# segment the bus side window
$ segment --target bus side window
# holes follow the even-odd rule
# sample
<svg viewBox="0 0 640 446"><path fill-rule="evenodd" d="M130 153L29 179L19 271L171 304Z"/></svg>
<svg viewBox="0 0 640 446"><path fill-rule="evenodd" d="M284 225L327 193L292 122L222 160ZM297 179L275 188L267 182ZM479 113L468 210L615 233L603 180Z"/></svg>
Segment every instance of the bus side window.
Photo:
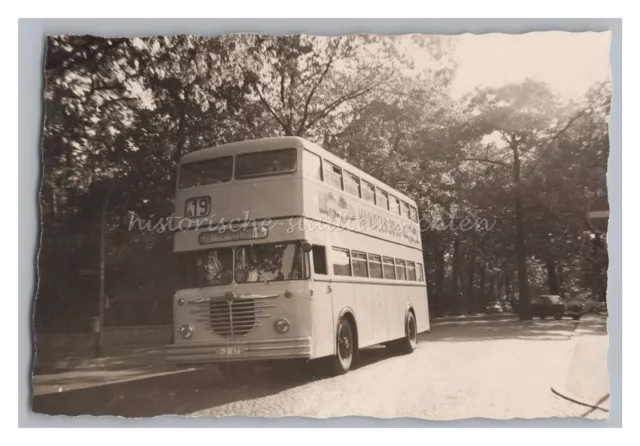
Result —
<svg viewBox="0 0 640 446"><path fill-rule="evenodd" d="M314 274L326 275L327 273L326 254L326 250L324 246L313 245L312 249Z"/></svg>
<svg viewBox="0 0 640 446"><path fill-rule="evenodd" d="M303 161L303 174L317 180L323 181L322 165L321 158L317 155L305 149L302 153Z"/></svg>
<svg viewBox="0 0 640 446"><path fill-rule="evenodd" d="M417 263L417 269L418 281L421 282L424 280L423 269L422 265L421 263Z"/></svg>
<svg viewBox="0 0 640 446"><path fill-rule="evenodd" d="M334 246L332 255L333 269L333 274L340 276L352 276L351 267L351 261L350 254L349 250L341 248L335 248Z"/></svg>
<svg viewBox="0 0 640 446"><path fill-rule="evenodd" d="M324 176L325 181L340 189L343 189L342 178L342 171L340 167L334 165L328 161L324 160L323 162Z"/></svg>

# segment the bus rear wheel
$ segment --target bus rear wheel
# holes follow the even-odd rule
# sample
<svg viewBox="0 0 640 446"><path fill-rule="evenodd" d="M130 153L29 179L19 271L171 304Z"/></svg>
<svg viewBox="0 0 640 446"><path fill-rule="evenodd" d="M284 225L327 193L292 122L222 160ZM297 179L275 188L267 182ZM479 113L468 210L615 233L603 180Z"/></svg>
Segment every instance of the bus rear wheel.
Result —
<svg viewBox="0 0 640 446"><path fill-rule="evenodd" d="M352 324L345 318L341 318L338 325L336 340L336 353L332 359L332 370L334 374L339 375L347 373L353 364L356 347Z"/></svg>
<svg viewBox="0 0 640 446"><path fill-rule="evenodd" d="M417 347L417 324L413 312L409 311L406 316L405 323L405 337L385 344L392 352L403 354L411 354Z"/></svg>

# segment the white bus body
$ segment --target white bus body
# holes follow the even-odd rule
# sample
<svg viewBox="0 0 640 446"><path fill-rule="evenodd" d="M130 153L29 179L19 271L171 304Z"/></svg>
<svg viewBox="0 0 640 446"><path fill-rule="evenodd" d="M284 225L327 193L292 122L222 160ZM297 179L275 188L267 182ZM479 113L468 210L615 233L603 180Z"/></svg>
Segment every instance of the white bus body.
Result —
<svg viewBox="0 0 640 446"><path fill-rule="evenodd" d="M196 271L196 278L174 296L174 341L168 348L168 360L177 363L192 363L335 357L342 372L348 370L351 362L340 362L351 332L353 353L362 348L382 343L414 349L416 334L430 329L421 240L415 202L309 141L294 136L234 143L190 153L182 158L175 203L177 219L189 217L192 229L180 224L174 239L174 251L184 257L185 272Z"/></svg>

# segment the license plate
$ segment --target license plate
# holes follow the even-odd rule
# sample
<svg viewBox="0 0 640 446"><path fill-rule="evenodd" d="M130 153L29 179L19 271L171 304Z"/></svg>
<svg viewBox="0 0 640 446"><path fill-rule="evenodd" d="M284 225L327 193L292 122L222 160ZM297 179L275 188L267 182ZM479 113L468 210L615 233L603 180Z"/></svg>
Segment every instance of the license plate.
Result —
<svg viewBox="0 0 640 446"><path fill-rule="evenodd" d="M243 355L244 353L244 349L242 348L234 347L231 347L227 348L219 348L214 351L214 354L218 356L226 356L239 355Z"/></svg>

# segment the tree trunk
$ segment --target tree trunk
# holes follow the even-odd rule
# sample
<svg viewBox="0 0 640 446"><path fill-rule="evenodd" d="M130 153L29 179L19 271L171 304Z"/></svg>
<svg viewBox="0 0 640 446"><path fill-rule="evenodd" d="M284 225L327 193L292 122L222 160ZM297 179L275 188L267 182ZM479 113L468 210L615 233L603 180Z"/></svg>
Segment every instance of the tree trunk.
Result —
<svg viewBox="0 0 640 446"><path fill-rule="evenodd" d="M475 271L475 257L472 256L469 261L468 282L467 292L466 299L466 307L467 313L471 312L473 314L477 313L477 308L475 295L474 291Z"/></svg>
<svg viewBox="0 0 640 446"><path fill-rule="evenodd" d="M556 271L555 262L553 259L548 259L545 261L548 275L548 287L550 294L559 294L559 290L558 279Z"/></svg>
<svg viewBox="0 0 640 446"><path fill-rule="evenodd" d="M489 301L494 301L494 287L495 277L492 273L489 278L489 283L487 299Z"/></svg>
<svg viewBox="0 0 640 446"><path fill-rule="evenodd" d="M460 238L457 234L454 239L453 259L452 274L452 281L451 286L453 310L454 314L460 314L460 310L459 287L460 263Z"/></svg>
<svg viewBox="0 0 640 446"><path fill-rule="evenodd" d="M486 265L483 261L482 263L480 271L479 295L479 306L483 309L486 304Z"/></svg>
<svg viewBox="0 0 640 446"><path fill-rule="evenodd" d="M598 257L599 248L601 243L601 238L599 232L594 232L592 258L592 270L591 274L592 282L592 295L597 301L602 302L606 301L606 292L604 293L601 292L602 288L600 271Z"/></svg>
<svg viewBox="0 0 640 446"><path fill-rule="evenodd" d="M177 144L176 149L173 155L173 159L177 166L183 154L186 143L186 113L184 101L180 104L180 113L177 132ZM186 91L185 93L185 101L186 99Z"/></svg>
<svg viewBox="0 0 640 446"><path fill-rule="evenodd" d="M520 179L521 168L518 144L515 135L512 135L510 144L513 155L513 171L514 191L516 242L516 255L517 261L518 281L520 312L520 319L525 320L532 319L529 293L527 267L525 223L525 213L523 205L522 193Z"/></svg>
<svg viewBox="0 0 640 446"><path fill-rule="evenodd" d="M435 301L436 315L439 316L443 316L444 309L443 305L444 301L444 284L445 264L444 257L445 251L441 248L437 248L435 254L435 295L436 303Z"/></svg>
<svg viewBox="0 0 640 446"><path fill-rule="evenodd" d="M99 280L98 325L98 331L96 335L95 357L101 357L102 355L104 324L105 294L105 280L106 254L106 215L110 200L113 188L113 180L111 180L106 193L101 211L100 234L100 257Z"/></svg>

